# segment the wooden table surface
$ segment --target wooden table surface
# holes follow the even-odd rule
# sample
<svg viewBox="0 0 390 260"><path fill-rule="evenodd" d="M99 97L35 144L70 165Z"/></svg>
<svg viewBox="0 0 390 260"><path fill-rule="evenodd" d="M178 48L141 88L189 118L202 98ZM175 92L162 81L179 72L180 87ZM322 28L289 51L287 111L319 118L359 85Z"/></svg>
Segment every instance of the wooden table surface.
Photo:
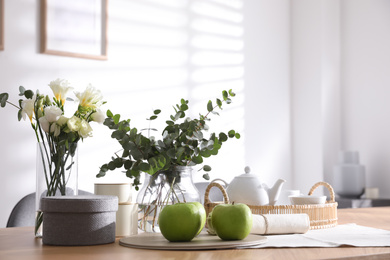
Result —
<svg viewBox="0 0 390 260"><path fill-rule="evenodd" d="M72 259L95 260L103 259L107 260L119 260L123 259L130 260L140 259L144 260L155 259L163 260L166 259L176 259L185 260L190 259L213 260L224 259L292 259L330 259L334 258L341 259L390 259L390 247L349 247L327 248L275 248L253 249L216 250L198 251L168 251L136 249L120 246L117 239L115 243L105 245L91 246L67 247L48 246L42 245L41 240L33 237L33 227L24 227L20 228L4 228L0 229L0 260L17 259L27 260L34 259L52 259L59 260L63 259L70 260ZM346 209L338 209L339 224L354 223L366 226L390 230L390 207L376 208Z"/></svg>

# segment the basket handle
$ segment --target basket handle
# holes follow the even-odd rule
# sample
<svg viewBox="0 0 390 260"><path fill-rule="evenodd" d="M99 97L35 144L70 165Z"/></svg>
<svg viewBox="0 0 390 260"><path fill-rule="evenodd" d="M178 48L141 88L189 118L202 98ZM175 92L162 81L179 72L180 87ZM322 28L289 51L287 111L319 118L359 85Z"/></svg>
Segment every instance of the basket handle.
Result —
<svg viewBox="0 0 390 260"><path fill-rule="evenodd" d="M216 187L220 189L223 195L224 201L226 204L230 203L228 196L224 187L220 184L215 181L221 181L225 183L226 186L227 184L224 180L220 179L216 179L212 181L211 181L209 185L207 187L205 191L204 199L204 203L205 205L209 203L210 203L209 194L212 187Z"/></svg>
<svg viewBox="0 0 390 260"><path fill-rule="evenodd" d="M319 182L315 184L314 184L312 188L310 190L308 194L308 195L312 195L314 191L317 187L321 186L321 185L326 187L328 190L330 194L330 202L335 202L335 195L334 191L332 187L329 183L325 182Z"/></svg>

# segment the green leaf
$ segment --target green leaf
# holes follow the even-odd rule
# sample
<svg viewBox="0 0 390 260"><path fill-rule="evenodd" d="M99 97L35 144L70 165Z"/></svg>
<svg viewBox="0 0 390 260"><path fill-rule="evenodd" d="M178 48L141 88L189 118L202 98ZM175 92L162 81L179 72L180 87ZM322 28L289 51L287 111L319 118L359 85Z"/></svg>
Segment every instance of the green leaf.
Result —
<svg viewBox="0 0 390 260"><path fill-rule="evenodd" d="M184 147L180 147L177 149L176 156L177 160L180 160L183 153L184 153L185 149Z"/></svg>
<svg viewBox="0 0 390 260"><path fill-rule="evenodd" d="M175 148L172 148L167 151L167 155L171 158L175 158L176 156L176 152Z"/></svg>
<svg viewBox="0 0 390 260"><path fill-rule="evenodd" d="M124 164L124 168L127 170L131 168L132 165L132 161L128 160L126 160Z"/></svg>
<svg viewBox="0 0 390 260"><path fill-rule="evenodd" d="M211 171L211 167L208 165L204 165L203 168L203 170L207 172Z"/></svg>
<svg viewBox="0 0 390 260"><path fill-rule="evenodd" d="M236 133L235 135L236 139L240 139L240 137L241 137L239 133Z"/></svg>
<svg viewBox="0 0 390 260"><path fill-rule="evenodd" d="M199 164L203 163L203 159L202 156L199 155L194 157L193 156L192 160L195 164Z"/></svg>
<svg viewBox="0 0 390 260"><path fill-rule="evenodd" d="M100 169L99 173L95 176L98 178L103 177L105 176L107 171L108 171L107 165L105 163Z"/></svg>
<svg viewBox="0 0 390 260"><path fill-rule="evenodd" d="M180 106L180 110L183 111L189 110L188 109L188 105L187 104L183 104Z"/></svg>
<svg viewBox="0 0 390 260"><path fill-rule="evenodd" d="M24 93L24 96L28 99L32 99L34 95L34 92L30 90L26 90Z"/></svg>
<svg viewBox="0 0 390 260"><path fill-rule="evenodd" d="M219 139L222 143L223 142L227 141L228 138L226 134L222 132L219 134Z"/></svg>
<svg viewBox="0 0 390 260"><path fill-rule="evenodd" d="M125 150L132 151L137 149L137 147L134 142L128 141L130 142L123 143L122 146Z"/></svg>
<svg viewBox="0 0 390 260"><path fill-rule="evenodd" d="M206 180L210 180L210 177L208 173L204 173L206 174L203 174L203 178Z"/></svg>
<svg viewBox="0 0 390 260"><path fill-rule="evenodd" d="M25 91L25 88L22 86L19 87L19 93L20 91L19 96L23 96Z"/></svg>
<svg viewBox="0 0 390 260"><path fill-rule="evenodd" d="M229 91L229 95L232 97L234 97L236 95L232 90L231 88Z"/></svg>
<svg viewBox="0 0 390 260"><path fill-rule="evenodd" d="M18 112L18 121L22 121L21 120L23 117L23 111L21 108Z"/></svg>
<svg viewBox="0 0 390 260"><path fill-rule="evenodd" d="M114 131L111 135L111 137L116 139L118 140L122 139L125 135L125 132L124 132L120 130L118 130Z"/></svg>
<svg viewBox="0 0 390 260"><path fill-rule="evenodd" d="M113 116L114 123L117 124L118 124L120 119L120 115L119 114L115 114L117 115Z"/></svg>
<svg viewBox="0 0 390 260"><path fill-rule="evenodd" d="M7 101L9 96L8 93L4 93L0 94L0 103L1 107L5 107Z"/></svg>
<svg viewBox="0 0 390 260"><path fill-rule="evenodd" d="M156 109L155 111L154 109L154 114L157 115L161 113L161 110L160 109Z"/></svg>
<svg viewBox="0 0 390 260"><path fill-rule="evenodd" d="M146 172L150 169L150 168L149 164L143 162L138 165L140 166L138 166L141 171Z"/></svg>
<svg viewBox="0 0 390 260"><path fill-rule="evenodd" d="M112 112L109 110L108 109L106 113L107 117L112 118L113 116Z"/></svg>
<svg viewBox="0 0 390 260"><path fill-rule="evenodd" d="M183 118L185 115L185 113L181 111L178 111L175 116L174 119L174 121L178 120L179 118Z"/></svg>
<svg viewBox="0 0 390 260"><path fill-rule="evenodd" d="M235 131L234 130L230 130L228 133L228 136L231 138L235 137Z"/></svg>
<svg viewBox="0 0 390 260"><path fill-rule="evenodd" d="M148 119L150 120L154 120L158 118L158 117L154 115L155 116L152 116Z"/></svg>
<svg viewBox="0 0 390 260"><path fill-rule="evenodd" d="M167 125L171 126L175 124L173 121L167 120L166 123Z"/></svg>
<svg viewBox="0 0 390 260"><path fill-rule="evenodd" d="M224 101L226 101L228 98L228 93L225 89L223 92L222 90L222 93Z"/></svg>
<svg viewBox="0 0 390 260"><path fill-rule="evenodd" d="M217 102L218 107L222 109L222 101L220 99L216 99L216 104Z"/></svg>
<svg viewBox="0 0 390 260"><path fill-rule="evenodd" d="M207 109L210 113L213 109L213 106L211 100L209 100L207 105Z"/></svg>

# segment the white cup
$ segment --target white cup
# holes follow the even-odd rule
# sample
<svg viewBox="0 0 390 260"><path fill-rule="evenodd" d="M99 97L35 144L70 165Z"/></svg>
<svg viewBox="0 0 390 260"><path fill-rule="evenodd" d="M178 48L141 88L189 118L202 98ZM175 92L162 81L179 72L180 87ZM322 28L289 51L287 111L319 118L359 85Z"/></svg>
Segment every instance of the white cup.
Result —
<svg viewBox="0 0 390 260"><path fill-rule="evenodd" d="M108 195L117 196L118 198L118 202L119 204L124 203L128 203L132 201L131 183L95 183L94 188L94 193L97 195Z"/></svg>

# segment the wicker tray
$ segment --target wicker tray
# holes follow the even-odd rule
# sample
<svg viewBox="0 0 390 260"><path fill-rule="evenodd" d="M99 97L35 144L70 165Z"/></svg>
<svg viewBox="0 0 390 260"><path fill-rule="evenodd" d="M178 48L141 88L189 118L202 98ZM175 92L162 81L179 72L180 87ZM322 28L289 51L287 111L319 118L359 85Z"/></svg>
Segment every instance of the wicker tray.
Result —
<svg viewBox="0 0 390 260"><path fill-rule="evenodd" d="M325 186L328 190L330 194L330 200L323 204L297 205L288 205L266 206L262 206L248 205L250 208L253 214L294 214L305 213L309 215L310 221L310 229L319 229L333 227L337 225L337 202L335 202L335 196L333 188L329 184L325 182L318 182L311 188L308 194L311 195L317 187L321 186ZM207 216L217 204L230 203L228 196L224 187L216 181L212 181L205 190L204 204ZM223 195L224 201L220 202L211 202L209 198L209 194L212 187L216 187L220 189Z"/></svg>

